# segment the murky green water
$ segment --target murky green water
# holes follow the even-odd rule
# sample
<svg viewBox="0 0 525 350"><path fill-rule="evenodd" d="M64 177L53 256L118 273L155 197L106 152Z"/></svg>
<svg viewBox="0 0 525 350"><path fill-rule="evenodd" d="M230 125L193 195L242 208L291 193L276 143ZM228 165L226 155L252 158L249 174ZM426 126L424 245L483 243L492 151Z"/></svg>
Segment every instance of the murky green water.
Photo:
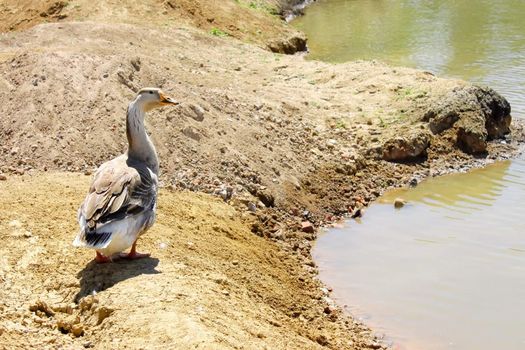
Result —
<svg viewBox="0 0 525 350"><path fill-rule="evenodd" d="M336 62L341 62L359 59L377 59L396 65L415 67L428 70L440 76L456 77L491 86L504 95L518 114L525 115L525 1L520 0L319 0L307 9L305 16L296 19L291 23L307 33L310 58Z"/></svg>
<svg viewBox="0 0 525 350"><path fill-rule="evenodd" d="M348 305L349 311L393 341L396 349L491 349L525 350L525 159L495 164L466 174L452 175L426 181L414 189L388 193L368 210L361 222L350 221L346 228L332 230L320 237L313 253L321 271L321 279L334 288L334 294L340 303ZM293 22L309 36L310 58L338 62L360 59L377 59L396 65L410 66L431 71L441 76L457 77L491 86L504 95L511 103L514 118L525 116L525 1L451 0L320 0L308 9L305 16ZM409 200L410 204L397 211L390 203L396 196Z"/></svg>
<svg viewBox="0 0 525 350"><path fill-rule="evenodd" d="M314 258L320 267L322 280L334 288L334 295L340 303L350 305L348 310L378 331L383 332L400 349L499 349L514 350L525 349L525 219L525 161L500 162L465 174L450 175L427 180L414 189L391 191L370 207L360 222L350 221L345 229L334 229L320 237L314 250ZM398 210L391 204L397 196L410 201L406 206Z"/></svg>

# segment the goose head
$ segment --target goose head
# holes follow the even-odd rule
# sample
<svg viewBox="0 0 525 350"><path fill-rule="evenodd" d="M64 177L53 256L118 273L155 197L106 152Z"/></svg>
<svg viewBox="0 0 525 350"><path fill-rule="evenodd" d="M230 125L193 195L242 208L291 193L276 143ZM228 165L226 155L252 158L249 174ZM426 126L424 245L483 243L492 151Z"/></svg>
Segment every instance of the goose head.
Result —
<svg viewBox="0 0 525 350"><path fill-rule="evenodd" d="M167 105L172 105L174 106L179 104L179 102L172 98L166 95L161 89L157 88L142 88L138 93L134 102L140 106L141 106L144 111L149 111L155 108L160 107Z"/></svg>

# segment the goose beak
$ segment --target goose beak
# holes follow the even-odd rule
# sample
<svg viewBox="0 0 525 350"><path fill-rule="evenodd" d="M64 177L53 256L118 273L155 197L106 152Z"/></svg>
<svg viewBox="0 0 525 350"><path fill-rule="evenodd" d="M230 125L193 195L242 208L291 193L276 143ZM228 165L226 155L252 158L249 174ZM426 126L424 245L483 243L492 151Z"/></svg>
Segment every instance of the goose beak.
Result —
<svg viewBox="0 0 525 350"><path fill-rule="evenodd" d="M161 93L160 96L160 103L163 105L177 105L181 103L177 101L172 98L165 95Z"/></svg>

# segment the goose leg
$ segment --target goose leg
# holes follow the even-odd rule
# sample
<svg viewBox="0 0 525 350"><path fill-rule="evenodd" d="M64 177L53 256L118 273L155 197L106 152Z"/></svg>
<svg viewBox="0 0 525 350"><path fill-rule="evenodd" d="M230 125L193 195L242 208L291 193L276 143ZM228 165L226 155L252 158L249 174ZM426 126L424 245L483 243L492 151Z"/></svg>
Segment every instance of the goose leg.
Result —
<svg viewBox="0 0 525 350"><path fill-rule="evenodd" d="M111 257L108 257L102 254L97 251L96 250L96 255L95 259L96 263L107 263L112 262L112 261Z"/></svg>
<svg viewBox="0 0 525 350"><path fill-rule="evenodd" d="M121 254L121 257L125 259L138 259L148 257L150 256L150 253L140 253L136 251L136 245L137 241L135 241L132 246L130 252L127 254Z"/></svg>

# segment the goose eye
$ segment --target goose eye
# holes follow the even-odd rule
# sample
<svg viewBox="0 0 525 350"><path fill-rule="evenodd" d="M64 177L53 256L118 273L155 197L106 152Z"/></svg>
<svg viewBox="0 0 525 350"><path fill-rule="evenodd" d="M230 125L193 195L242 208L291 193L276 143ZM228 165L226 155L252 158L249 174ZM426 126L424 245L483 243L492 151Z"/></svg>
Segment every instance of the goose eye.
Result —
<svg viewBox="0 0 525 350"><path fill-rule="evenodd" d="M153 94L153 91L149 91L150 94Z"/></svg>

